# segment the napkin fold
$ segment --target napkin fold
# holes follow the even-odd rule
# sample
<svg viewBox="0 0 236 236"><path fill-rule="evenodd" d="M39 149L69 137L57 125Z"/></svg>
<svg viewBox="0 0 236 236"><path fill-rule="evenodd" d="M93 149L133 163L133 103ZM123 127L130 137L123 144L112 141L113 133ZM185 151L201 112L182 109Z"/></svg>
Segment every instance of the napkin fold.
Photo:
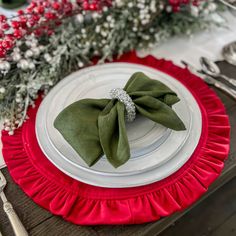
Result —
<svg viewBox="0 0 236 236"><path fill-rule="evenodd" d="M110 163L116 168L122 165L128 161L130 157L130 149L126 130L125 111L125 105L117 99L84 99L73 103L64 109L57 117L54 122L54 126L62 135L65 139L82 158L86 162L88 166L94 165L104 154ZM131 98L135 105L136 112L168 128L178 131L185 130L185 126L172 108L172 106L180 100L175 92L159 81L151 79L140 71L131 76L124 89Z"/></svg>

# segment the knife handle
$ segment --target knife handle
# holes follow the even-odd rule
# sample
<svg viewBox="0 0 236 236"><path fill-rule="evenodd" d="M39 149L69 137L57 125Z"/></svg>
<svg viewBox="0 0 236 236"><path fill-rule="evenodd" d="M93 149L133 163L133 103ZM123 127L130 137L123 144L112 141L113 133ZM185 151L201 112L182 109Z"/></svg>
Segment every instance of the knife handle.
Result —
<svg viewBox="0 0 236 236"><path fill-rule="evenodd" d="M236 80L232 78L229 78L228 76L221 74L220 77L227 81L234 86L236 86Z"/></svg>
<svg viewBox="0 0 236 236"><path fill-rule="evenodd" d="M220 89L228 94L233 98L236 100L236 91L233 89L221 83L215 82L214 86Z"/></svg>
<svg viewBox="0 0 236 236"><path fill-rule="evenodd" d="M15 236L28 236L28 234L25 228L20 220L18 216L13 208L12 204L11 203L7 201L8 202L4 202L3 206L4 210L6 213L10 222L12 227L15 234Z"/></svg>

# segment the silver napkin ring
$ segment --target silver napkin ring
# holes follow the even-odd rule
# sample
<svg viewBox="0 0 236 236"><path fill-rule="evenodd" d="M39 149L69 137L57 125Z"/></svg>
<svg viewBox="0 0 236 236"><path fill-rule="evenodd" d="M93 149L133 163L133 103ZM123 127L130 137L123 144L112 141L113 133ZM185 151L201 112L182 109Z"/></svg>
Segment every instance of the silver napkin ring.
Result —
<svg viewBox="0 0 236 236"><path fill-rule="evenodd" d="M136 110L135 105L131 98L123 89L119 88L115 88L110 91L110 97L113 99L117 99L125 105L126 113L126 120L129 122L131 122L135 120L136 114Z"/></svg>

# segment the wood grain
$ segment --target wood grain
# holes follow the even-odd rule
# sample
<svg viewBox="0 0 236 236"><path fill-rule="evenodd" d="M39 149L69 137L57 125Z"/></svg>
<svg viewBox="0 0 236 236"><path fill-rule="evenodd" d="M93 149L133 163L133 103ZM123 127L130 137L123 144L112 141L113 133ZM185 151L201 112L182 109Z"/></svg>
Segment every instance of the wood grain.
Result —
<svg viewBox="0 0 236 236"><path fill-rule="evenodd" d="M35 236L57 236L61 235L66 236L72 235L85 236L97 236L97 233L91 228L93 227L77 226L65 221L61 218L54 216L44 221L33 228L29 231L30 235Z"/></svg>
<svg viewBox="0 0 236 236"><path fill-rule="evenodd" d="M231 236L235 236L236 234L236 213L234 214L227 219L226 220L223 224L219 226L216 230L212 232L209 236L220 236L224 235Z"/></svg>
<svg viewBox="0 0 236 236"><path fill-rule="evenodd" d="M27 230L35 226L40 222L44 221L48 218L52 216L52 214L38 206L28 197L23 192L13 181L8 173L7 169L5 167L2 171L8 183L5 190L6 195L9 201L11 202L19 217L23 223ZM7 217L3 211L4 210L0 211L0 227L2 234L8 236L13 235L13 232L10 225ZM1 206L2 208L2 202L1 204L0 208Z"/></svg>
<svg viewBox="0 0 236 236"><path fill-rule="evenodd" d="M225 222L225 219L229 218L231 215L236 214L236 178L235 178L201 203L200 205L196 207L184 216L178 221L176 222L175 226L169 228L160 235L161 236L189 235L194 236L209 235L218 227ZM222 234L221 236L225 235L228 236L228 234Z"/></svg>

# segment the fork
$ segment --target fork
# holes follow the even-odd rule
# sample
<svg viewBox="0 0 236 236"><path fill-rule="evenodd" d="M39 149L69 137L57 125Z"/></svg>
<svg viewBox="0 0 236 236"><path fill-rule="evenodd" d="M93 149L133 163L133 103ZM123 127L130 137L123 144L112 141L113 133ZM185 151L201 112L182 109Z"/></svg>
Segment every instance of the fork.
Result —
<svg viewBox="0 0 236 236"><path fill-rule="evenodd" d="M3 208L8 217L9 220L12 226L14 232L16 236L28 236L28 234L25 228L14 210L12 205L7 199L5 195L3 190L7 183L5 178L1 171L0 172L0 196L3 202Z"/></svg>
<svg viewBox="0 0 236 236"><path fill-rule="evenodd" d="M228 86L219 81L215 79L210 76L207 75L207 76L203 74L195 68L195 67L188 63L182 60L181 63L186 66L189 70L191 72L204 80L207 84L212 85L221 90L229 95L234 99L236 100L236 91Z"/></svg>

